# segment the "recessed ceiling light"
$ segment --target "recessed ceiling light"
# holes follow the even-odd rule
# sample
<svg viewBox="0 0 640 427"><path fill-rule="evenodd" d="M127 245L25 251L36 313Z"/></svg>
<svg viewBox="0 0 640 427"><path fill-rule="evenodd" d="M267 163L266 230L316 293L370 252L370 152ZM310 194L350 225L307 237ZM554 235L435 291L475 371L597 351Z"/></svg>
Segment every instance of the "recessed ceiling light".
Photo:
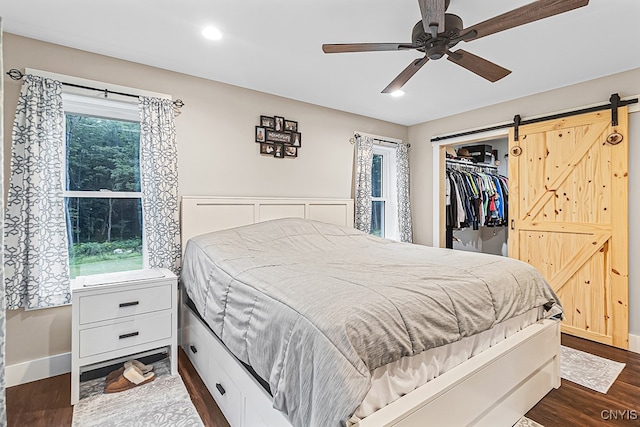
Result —
<svg viewBox="0 0 640 427"><path fill-rule="evenodd" d="M397 90L393 92L392 91L391 96L396 97L400 97L404 95L405 93L405 92L401 90Z"/></svg>
<svg viewBox="0 0 640 427"><path fill-rule="evenodd" d="M213 26L206 26L202 31L202 35L206 38L212 40L219 40L221 39L223 35L221 31L215 27Z"/></svg>

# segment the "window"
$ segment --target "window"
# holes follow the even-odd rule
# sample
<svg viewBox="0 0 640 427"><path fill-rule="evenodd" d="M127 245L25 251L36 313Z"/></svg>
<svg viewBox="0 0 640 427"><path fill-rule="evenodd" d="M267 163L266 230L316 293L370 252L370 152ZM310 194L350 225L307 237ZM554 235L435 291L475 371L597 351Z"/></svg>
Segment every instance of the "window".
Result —
<svg viewBox="0 0 640 427"><path fill-rule="evenodd" d="M372 209L371 234L378 236L397 240L399 237L397 228L397 217L396 162L395 150L391 147L379 146L374 146L373 150L372 177Z"/></svg>
<svg viewBox="0 0 640 427"><path fill-rule="evenodd" d="M71 279L77 276L140 269L144 267L143 254L142 215L139 161L140 133L138 105L129 103L65 94L63 98L66 118L66 166L65 193L67 229L69 240L69 258Z"/></svg>
<svg viewBox="0 0 640 427"><path fill-rule="evenodd" d="M386 186L383 185L383 173L383 166L386 166L384 160L384 154L376 154L374 151L372 169L372 216L371 229L370 233L383 238L385 234L384 221L385 218L384 211L386 201L383 195Z"/></svg>

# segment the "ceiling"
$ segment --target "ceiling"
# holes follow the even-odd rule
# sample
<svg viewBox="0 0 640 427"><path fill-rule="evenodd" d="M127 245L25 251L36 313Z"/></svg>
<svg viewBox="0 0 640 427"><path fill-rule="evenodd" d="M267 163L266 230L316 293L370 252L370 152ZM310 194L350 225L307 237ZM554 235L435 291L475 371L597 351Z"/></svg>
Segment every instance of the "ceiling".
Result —
<svg viewBox="0 0 640 427"><path fill-rule="evenodd" d="M5 31L20 35L243 87L404 125L411 125L552 89L640 67L640 37L636 28L640 12L640 0L592 0L586 7L457 46L514 71L496 83L491 83L446 60L430 61L404 87L406 95L397 99L380 93L411 61L422 55L414 51L323 54L322 43L388 42L411 42L411 28L421 18L417 0L90 0L22 0L4 2L1 12ZM525 4L532 0L452 0L448 12L461 16L466 27ZM205 25L215 25L225 34L222 41L205 40L200 33Z"/></svg>

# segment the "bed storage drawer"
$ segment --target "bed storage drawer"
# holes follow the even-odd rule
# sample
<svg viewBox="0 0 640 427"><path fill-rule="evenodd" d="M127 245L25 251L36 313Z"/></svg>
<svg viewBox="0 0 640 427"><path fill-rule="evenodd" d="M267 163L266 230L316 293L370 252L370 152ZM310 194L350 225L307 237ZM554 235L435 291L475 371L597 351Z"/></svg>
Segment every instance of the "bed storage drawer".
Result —
<svg viewBox="0 0 640 427"><path fill-rule="evenodd" d="M216 360L217 350L220 346L213 334L190 310L186 308L183 319L182 331L182 346L213 397L232 427L239 427L243 425L243 396L239 389Z"/></svg>
<svg viewBox="0 0 640 427"><path fill-rule="evenodd" d="M208 363L209 356L205 339L201 332L199 333L197 326L193 325L193 318L191 323L183 325L182 345L189 358L200 376L203 380L208 377L209 374Z"/></svg>
<svg viewBox="0 0 640 427"><path fill-rule="evenodd" d="M210 370L209 379L207 386L213 396L223 412L232 427L242 425L243 399L243 395L233 381L229 378L215 361L211 358L209 368Z"/></svg>

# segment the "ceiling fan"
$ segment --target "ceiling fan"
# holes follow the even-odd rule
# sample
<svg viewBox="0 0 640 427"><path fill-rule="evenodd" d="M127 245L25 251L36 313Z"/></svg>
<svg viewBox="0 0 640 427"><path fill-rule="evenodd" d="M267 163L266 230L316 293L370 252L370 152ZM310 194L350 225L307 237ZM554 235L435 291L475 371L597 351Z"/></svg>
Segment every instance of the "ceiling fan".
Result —
<svg viewBox="0 0 640 427"><path fill-rule="evenodd" d="M400 90L415 73L430 60L437 60L446 55L448 60L494 83L507 76L511 71L480 57L461 49L454 51L449 50L462 41L467 42L502 31L582 7L588 4L590 0L539 0L497 16L470 27L464 28L462 19L455 14L445 13L451 0L418 0L422 18L412 29L412 43L366 43L344 44L325 44L321 47L325 53L333 53L416 50L425 53L424 57L412 61L381 93L390 93Z"/></svg>

